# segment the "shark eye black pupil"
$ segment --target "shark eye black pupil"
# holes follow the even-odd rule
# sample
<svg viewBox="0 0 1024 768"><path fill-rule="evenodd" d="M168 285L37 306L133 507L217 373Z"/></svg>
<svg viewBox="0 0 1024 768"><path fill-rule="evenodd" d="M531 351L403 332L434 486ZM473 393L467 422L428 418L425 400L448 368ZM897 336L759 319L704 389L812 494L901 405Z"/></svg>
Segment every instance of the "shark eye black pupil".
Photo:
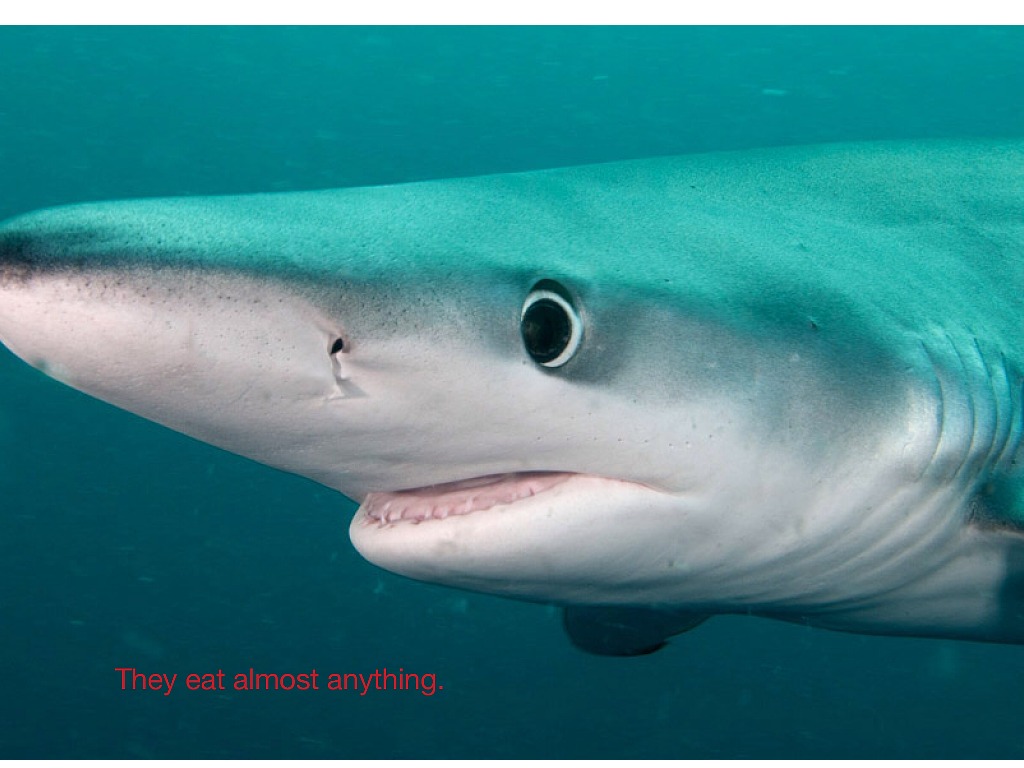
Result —
<svg viewBox="0 0 1024 768"><path fill-rule="evenodd" d="M333 343L330 350L330 354L333 355L343 351L344 349L344 344L343 339L337 338Z"/></svg>
<svg viewBox="0 0 1024 768"><path fill-rule="evenodd" d="M560 368L573 359L580 347L584 335L583 320L574 303L572 295L561 285L551 280L542 280L536 284L526 297L520 315L520 331L525 349L534 362L548 369Z"/></svg>
<svg viewBox="0 0 1024 768"><path fill-rule="evenodd" d="M557 358L567 348L571 335L571 321L564 308L554 301L546 298L536 301L528 307L523 316L521 326L522 334L527 351L537 363L547 363Z"/></svg>

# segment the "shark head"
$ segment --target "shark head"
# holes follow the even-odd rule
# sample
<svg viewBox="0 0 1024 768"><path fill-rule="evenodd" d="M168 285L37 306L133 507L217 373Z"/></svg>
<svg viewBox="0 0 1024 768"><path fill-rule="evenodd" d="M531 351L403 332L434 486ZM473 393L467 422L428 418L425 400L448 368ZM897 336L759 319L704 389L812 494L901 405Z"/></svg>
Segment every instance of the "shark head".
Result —
<svg viewBox="0 0 1024 768"><path fill-rule="evenodd" d="M564 605L661 606L700 613L736 610L798 616L857 596L865 600L951 556L947 545L964 520L935 512L892 526L908 505L929 509L962 503L966 484L920 483L936 453L935 382L914 372L929 356L912 337L884 344L880 327L893 318L870 313L818 253L837 238L758 211L740 216L720 193L698 188L678 166L654 161L585 169L312 193L117 202L59 208L15 218L0 229L0 340L24 360L76 388L214 445L333 487L361 504L349 528L354 545L368 560L400 574L457 587ZM912 568L891 556L902 545L917 558Z"/></svg>

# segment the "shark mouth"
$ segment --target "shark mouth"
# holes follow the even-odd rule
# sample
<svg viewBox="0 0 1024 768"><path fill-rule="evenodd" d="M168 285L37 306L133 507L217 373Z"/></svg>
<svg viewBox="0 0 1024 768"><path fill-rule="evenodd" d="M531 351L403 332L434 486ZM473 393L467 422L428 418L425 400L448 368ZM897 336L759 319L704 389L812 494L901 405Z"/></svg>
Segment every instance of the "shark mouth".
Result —
<svg viewBox="0 0 1024 768"><path fill-rule="evenodd" d="M367 495L360 509L368 522L375 522L381 526L402 521L416 523L470 514L535 496L569 480L574 474L565 472L526 472L494 475L394 492L375 492Z"/></svg>

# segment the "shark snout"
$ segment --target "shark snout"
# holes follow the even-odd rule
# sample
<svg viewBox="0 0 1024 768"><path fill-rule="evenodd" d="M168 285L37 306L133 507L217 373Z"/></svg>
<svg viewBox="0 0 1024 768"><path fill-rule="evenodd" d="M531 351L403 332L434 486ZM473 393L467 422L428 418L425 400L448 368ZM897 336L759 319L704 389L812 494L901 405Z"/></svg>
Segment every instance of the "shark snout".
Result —
<svg viewBox="0 0 1024 768"><path fill-rule="evenodd" d="M33 307L39 310L38 303L32 300L34 278L41 268L41 245L28 228L7 223L0 227L0 342L27 361L41 367L31 354L31 326L38 319Z"/></svg>
<svg viewBox="0 0 1024 768"><path fill-rule="evenodd" d="M40 266L43 261L44 247L28 228L8 225L0 226L0 288L6 289L25 282Z"/></svg>
<svg viewBox="0 0 1024 768"><path fill-rule="evenodd" d="M0 342L31 364L51 372L50 361L55 345L62 346L80 335L69 324L68 306L83 306L83 289L90 281L90 263L95 259L90 254L90 244L100 238L99 229L86 221L80 221L72 209L51 209L17 217L0 225ZM88 315L76 318L84 330L88 324ZM78 299L68 304L67 299Z"/></svg>
<svg viewBox="0 0 1024 768"><path fill-rule="evenodd" d="M104 227L88 213L89 205L44 210L19 216L0 224L0 280L17 282L39 271L60 269L67 270L83 267L95 250L94 246L103 239Z"/></svg>

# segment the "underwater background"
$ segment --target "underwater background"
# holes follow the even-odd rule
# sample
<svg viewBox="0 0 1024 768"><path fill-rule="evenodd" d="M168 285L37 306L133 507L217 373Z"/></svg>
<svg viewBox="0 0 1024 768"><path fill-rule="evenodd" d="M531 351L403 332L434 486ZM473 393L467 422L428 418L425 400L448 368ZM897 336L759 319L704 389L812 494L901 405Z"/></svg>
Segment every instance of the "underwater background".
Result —
<svg viewBox="0 0 1024 768"><path fill-rule="evenodd" d="M362 562L347 540L352 504L335 492L211 448L89 398L42 376L0 348L0 757L463 757L898 757L1024 757L1024 648L945 641L862 637L742 617L718 617L651 656L622 660L588 656L569 646L556 610L411 582ZM1024 135L1024 28L965 28L7 28L0 28L0 218L45 206L109 198L278 191L399 182L706 151L834 141ZM430 696L414 691L186 691L182 678L192 672L362 672L383 668L435 674L443 689ZM119 667L180 675L172 693L122 690Z"/></svg>

